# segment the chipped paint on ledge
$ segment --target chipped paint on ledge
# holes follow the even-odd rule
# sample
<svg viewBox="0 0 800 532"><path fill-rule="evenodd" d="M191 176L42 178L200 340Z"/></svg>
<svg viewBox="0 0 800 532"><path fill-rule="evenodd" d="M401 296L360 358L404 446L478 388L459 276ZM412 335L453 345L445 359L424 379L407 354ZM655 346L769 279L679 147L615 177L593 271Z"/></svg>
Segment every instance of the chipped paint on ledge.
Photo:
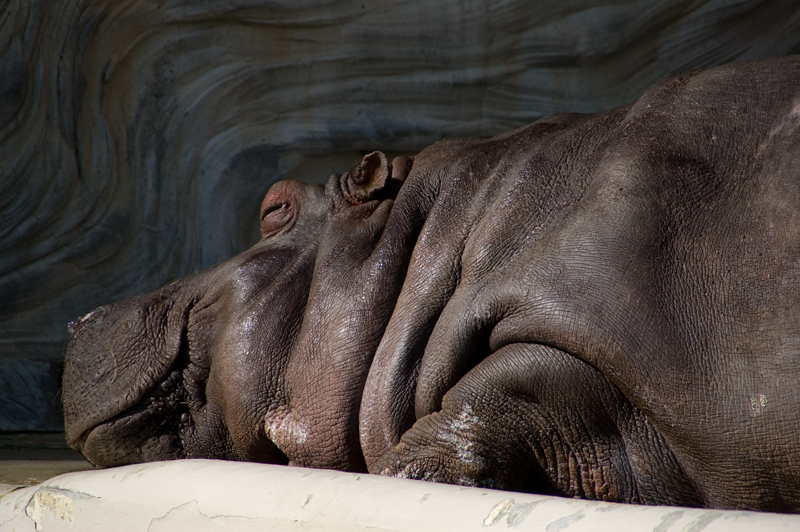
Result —
<svg viewBox="0 0 800 532"><path fill-rule="evenodd" d="M51 516L57 520L64 521L73 522L74 503L71 497L65 494L55 490L44 490L36 492L30 502L26 507L26 513L37 525L37 531L41 529L40 523L44 521L46 516Z"/></svg>
<svg viewBox="0 0 800 532"><path fill-rule="evenodd" d="M0 532L108 531L110 524L116 532L164 532L172 530L256 532L266 530L293 531L442 531L453 530L569 532L593 531L728 532L759 530L800 530L800 516L751 512L625 505L447 485L366 475L259 464L205 460L180 460L64 474L37 486L13 490L0 499Z"/></svg>

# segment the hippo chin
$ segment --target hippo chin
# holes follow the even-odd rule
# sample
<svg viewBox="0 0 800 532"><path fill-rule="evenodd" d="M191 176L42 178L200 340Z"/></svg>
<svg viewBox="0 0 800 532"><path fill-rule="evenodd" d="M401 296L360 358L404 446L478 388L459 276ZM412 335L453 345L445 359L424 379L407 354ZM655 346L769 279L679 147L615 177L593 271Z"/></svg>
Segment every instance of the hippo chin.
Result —
<svg viewBox="0 0 800 532"><path fill-rule="evenodd" d="M370 154L349 174L332 176L326 186L280 181L267 194L261 209L262 240L251 249L219 265L151 293L96 309L77 323L67 350L63 385L67 440L97 466L186 457L211 457L359 471L444 482L619 502L796 511L800 505L800 56L679 74L653 87L633 105L591 115L561 114L495 137L441 141L413 156L388 161L380 151Z"/></svg>

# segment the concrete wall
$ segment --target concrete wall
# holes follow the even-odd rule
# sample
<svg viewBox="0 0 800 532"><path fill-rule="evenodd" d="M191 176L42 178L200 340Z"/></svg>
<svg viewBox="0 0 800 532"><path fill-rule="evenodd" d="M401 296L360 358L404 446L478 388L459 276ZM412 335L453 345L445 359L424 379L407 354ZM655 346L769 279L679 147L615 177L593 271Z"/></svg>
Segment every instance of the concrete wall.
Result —
<svg viewBox="0 0 800 532"><path fill-rule="evenodd" d="M58 376L69 323L98 305L148 291L220 261L257 242L257 205L273 181L285 178L323 181L334 171L345 171L367 151L413 152L443 137L489 134L513 128L558 111L588 112L631 102L649 86L670 73L745 59L800 52L800 7L795 1L740 1L438 0L273 1L261 0L91 2L74 0L7 0L0 5L0 430L57 430L61 427Z"/></svg>

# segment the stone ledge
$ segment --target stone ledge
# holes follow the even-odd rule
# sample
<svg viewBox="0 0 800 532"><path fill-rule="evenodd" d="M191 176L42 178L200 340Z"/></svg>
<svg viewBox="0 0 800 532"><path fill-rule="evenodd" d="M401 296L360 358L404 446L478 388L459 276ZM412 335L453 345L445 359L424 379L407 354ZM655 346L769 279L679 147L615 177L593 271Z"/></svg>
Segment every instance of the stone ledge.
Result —
<svg viewBox="0 0 800 532"><path fill-rule="evenodd" d="M694 530L712 531L797 530L800 526L800 516L738 511L726 511L613 504L445 485L368 475L258 464L205 460L185 460L64 474L37 486L22 488L0 495L0 529L20 531L80 530L84 532L114 530L119 532L180 530L207 531L234 530L374 531L519 530L548 531L667 531Z"/></svg>

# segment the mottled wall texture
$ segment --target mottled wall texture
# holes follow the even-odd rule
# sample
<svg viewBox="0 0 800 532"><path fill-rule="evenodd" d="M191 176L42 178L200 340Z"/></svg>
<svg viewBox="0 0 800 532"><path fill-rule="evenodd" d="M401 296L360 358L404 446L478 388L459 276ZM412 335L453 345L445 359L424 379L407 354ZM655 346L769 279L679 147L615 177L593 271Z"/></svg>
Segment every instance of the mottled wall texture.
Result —
<svg viewBox="0 0 800 532"><path fill-rule="evenodd" d="M99 305L153 289L229 257L257 242L257 206L271 184L281 178L323 181L334 171L345 171L367 151L413 152L443 137L483 135L510 129L558 111L590 112L631 102L658 79L679 71L747 59L800 52L800 5L795 0L773 1L635 0L313 0L3 0L0 4L0 430L60 430L61 420L58 379L68 323Z"/></svg>

